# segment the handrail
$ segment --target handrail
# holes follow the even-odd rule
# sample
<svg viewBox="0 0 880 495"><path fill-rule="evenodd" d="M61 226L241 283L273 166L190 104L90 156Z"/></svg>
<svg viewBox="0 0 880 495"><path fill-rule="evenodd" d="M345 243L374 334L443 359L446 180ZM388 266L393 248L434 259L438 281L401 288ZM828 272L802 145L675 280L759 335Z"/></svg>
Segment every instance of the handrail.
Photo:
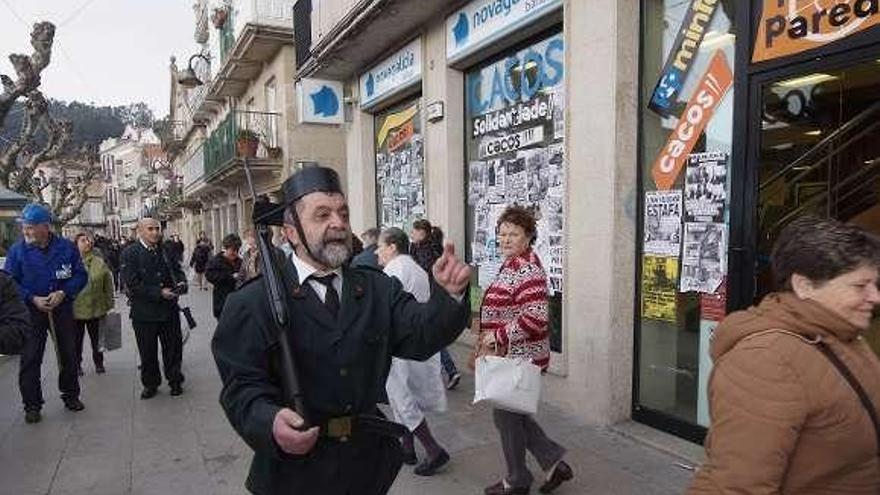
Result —
<svg viewBox="0 0 880 495"><path fill-rule="evenodd" d="M847 122L839 127L833 132L824 138L802 155L792 162L778 171L769 178L760 184L759 190L763 190L772 183L785 175L790 170L802 164L807 158L813 155L843 134L865 121L874 113L880 111L880 102L876 102Z"/></svg>

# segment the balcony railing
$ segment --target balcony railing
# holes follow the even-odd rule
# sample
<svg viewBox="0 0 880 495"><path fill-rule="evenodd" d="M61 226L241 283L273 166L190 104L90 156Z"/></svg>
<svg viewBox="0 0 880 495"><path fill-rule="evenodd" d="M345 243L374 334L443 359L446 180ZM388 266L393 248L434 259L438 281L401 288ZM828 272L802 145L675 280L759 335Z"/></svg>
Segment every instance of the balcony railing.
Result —
<svg viewBox="0 0 880 495"><path fill-rule="evenodd" d="M224 169L234 160L242 157L238 152L236 142L240 134L247 134L242 131L249 131L257 136L258 140L256 154L253 158L261 160L280 160L280 114L265 112L237 111L230 113L227 117L211 134L204 146L204 172L207 177Z"/></svg>

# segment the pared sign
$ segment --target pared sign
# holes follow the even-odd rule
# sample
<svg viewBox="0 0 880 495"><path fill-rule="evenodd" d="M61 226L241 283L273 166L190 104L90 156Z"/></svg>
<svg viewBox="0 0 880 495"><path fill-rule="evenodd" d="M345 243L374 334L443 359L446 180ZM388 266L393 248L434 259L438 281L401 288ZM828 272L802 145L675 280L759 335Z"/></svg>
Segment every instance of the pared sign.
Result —
<svg viewBox="0 0 880 495"><path fill-rule="evenodd" d="M752 60L755 63L795 54L823 46L843 39L851 35L877 26L880 22L880 0L764 0L761 19L757 32Z"/></svg>
<svg viewBox="0 0 880 495"><path fill-rule="evenodd" d="M447 46L447 62L453 63L467 56L546 14L562 7L562 0L474 0L461 9L446 18Z"/></svg>
<svg viewBox="0 0 880 495"><path fill-rule="evenodd" d="M344 123L343 98L343 86L341 82L337 81L304 78L297 82L296 86L297 104L297 115L299 123L340 124Z"/></svg>
<svg viewBox="0 0 880 495"><path fill-rule="evenodd" d="M718 50L715 54L675 127L672 131L667 142L653 164L652 175L659 190L667 190L671 188L688 159L688 157L724 96L733 84L733 74L723 51Z"/></svg>
<svg viewBox="0 0 880 495"><path fill-rule="evenodd" d="M420 81L422 76L422 42L420 37L413 41L361 75L359 79L361 107L369 107Z"/></svg>

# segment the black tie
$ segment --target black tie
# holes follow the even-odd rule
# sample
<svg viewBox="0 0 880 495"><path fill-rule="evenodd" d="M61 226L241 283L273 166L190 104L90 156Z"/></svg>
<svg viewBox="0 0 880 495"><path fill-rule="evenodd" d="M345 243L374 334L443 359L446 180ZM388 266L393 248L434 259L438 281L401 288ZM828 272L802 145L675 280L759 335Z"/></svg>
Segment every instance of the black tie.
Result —
<svg viewBox="0 0 880 495"><path fill-rule="evenodd" d="M340 306L339 296L333 284L334 281L337 275L335 273L331 273L324 276L318 276L312 275L311 278L326 287L326 294L324 300L324 305L335 318L338 314Z"/></svg>

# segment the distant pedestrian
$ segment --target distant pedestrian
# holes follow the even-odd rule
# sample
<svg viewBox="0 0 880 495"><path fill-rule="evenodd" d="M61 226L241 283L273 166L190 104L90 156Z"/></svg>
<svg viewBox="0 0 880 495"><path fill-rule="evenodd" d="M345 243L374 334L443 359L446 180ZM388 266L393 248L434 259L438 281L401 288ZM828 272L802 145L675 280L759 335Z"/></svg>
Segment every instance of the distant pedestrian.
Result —
<svg viewBox="0 0 880 495"><path fill-rule="evenodd" d="M229 234L222 240L223 251L211 258L207 264L205 275L208 281L214 286L213 293L213 315L219 319L228 295L236 290L239 280L242 260L239 254L242 243L237 234Z"/></svg>
<svg viewBox="0 0 880 495"><path fill-rule="evenodd" d="M183 394L182 384L185 378L181 371L183 347L178 299L187 289L184 275L179 266L168 259L161 243L161 228L159 222L151 218L142 218L138 224L139 241L130 245L122 254L122 273L130 300L130 317L133 324L141 362L142 399L150 399L156 395L161 379L158 357L158 343L162 344L162 358L165 378L169 385L171 396Z"/></svg>
<svg viewBox="0 0 880 495"><path fill-rule="evenodd" d="M99 347L99 330L100 322L114 306L114 288L112 275L105 263L95 252L90 235L86 233L80 233L74 238L85 268L88 274L88 281L85 287L76 297L73 307L76 329L77 368L78 374L82 377L82 356L86 330L89 336L93 361L96 373L101 374L105 373L104 357Z"/></svg>
<svg viewBox="0 0 880 495"><path fill-rule="evenodd" d="M204 283L204 274L209 260L212 254L212 245L206 237L204 232L202 232L191 255L190 264L195 273L195 282L201 290L208 290Z"/></svg>
<svg viewBox="0 0 880 495"><path fill-rule="evenodd" d="M183 263L185 251L185 245L180 239L177 233L172 233L165 242L166 253L171 261L176 263L179 265Z"/></svg>
<svg viewBox="0 0 880 495"><path fill-rule="evenodd" d="M481 308L477 355L495 355L514 358L525 358L545 370L549 363L548 303L546 275L538 257L531 248L536 236L535 218L527 209L509 206L498 219L498 237L504 260L500 271L485 293ZM547 475L540 489L540 493L550 493L563 483L573 478L572 468L563 460L565 449L547 436L533 416L495 408L493 412L494 422L499 433L507 468L507 475L501 480L485 489L485 495L524 495L529 493L533 477L526 464L526 451L531 452Z"/></svg>
<svg viewBox="0 0 880 495"><path fill-rule="evenodd" d="M378 244L377 244L380 233L379 229L375 228L370 228L362 233L361 236L363 240L363 248L362 252L354 256L351 262L352 266L368 266L376 268L380 268L379 260L376 253Z"/></svg>
<svg viewBox="0 0 880 495"><path fill-rule="evenodd" d="M41 412L43 401L41 382L41 369L47 338L51 332L56 347L59 369L59 387L65 407L73 412L85 409L81 401L77 370L75 327L72 302L87 283L87 275L78 251L72 242L53 233L49 227L53 217L46 207L36 204L30 204L24 207L19 222L22 226L23 237L10 248L5 267L18 284L23 298L29 309L32 329L27 336L21 358L19 382L25 410L26 423L36 423L42 419Z"/></svg>
<svg viewBox="0 0 880 495"><path fill-rule="evenodd" d="M427 458L415 468L414 473L421 476L431 476L450 461L450 455L436 440L432 434L425 415L425 411L444 412L447 406L446 393L440 372L441 366L439 354L435 354L424 362L393 357L386 385L386 390L395 421L406 426L409 433L403 437L402 442L405 464L416 464L417 460L413 436L417 437L427 453ZM379 262L387 275L397 278L401 282L404 291L412 295L420 304L430 300L431 290L429 276L409 255L409 241L406 233L398 228L388 228L379 235L377 253Z"/></svg>
<svg viewBox="0 0 880 495"><path fill-rule="evenodd" d="M432 267L443 251L443 232L439 227L433 226L426 218L414 221L411 234L412 240L410 248L410 255L430 276L432 272ZM457 369L455 363L447 349L442 349L441 354L441 362L447 378L447 387L450 391L458 386L462 375Z"/></svg>
<svg viewBox="0 0 880 495"><path fill-rule="evenodd" d="M11 355L21 354L27 336L31 331L30 317L27 307L23 302L15 281L7 272L0 270L0 354Z"/></svg>
<svg viewBox="0 0 880 495"><path fill-rule="evenodd" d="M240 252L241 260L241 265L237 282L241 285L259 275L260 270L259 247L257 243L256 234L253 229L247 229L245 234Z"/></svg>

